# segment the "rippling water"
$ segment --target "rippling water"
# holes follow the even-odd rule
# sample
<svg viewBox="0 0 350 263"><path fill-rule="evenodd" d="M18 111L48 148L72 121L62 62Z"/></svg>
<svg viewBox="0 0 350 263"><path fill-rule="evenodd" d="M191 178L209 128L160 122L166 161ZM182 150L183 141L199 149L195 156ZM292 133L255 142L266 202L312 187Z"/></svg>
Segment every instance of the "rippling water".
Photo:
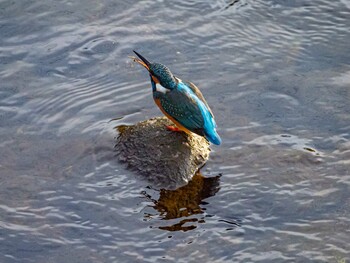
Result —
<svg viewBox="0 0 350 263"><path fill-rule="evenodd" d="M236 0L198 1L74 1L2 0L0 7L0 262L332 262L348 262L350 258L350 123L350 51L350 2L346 0L284 1ZM215 113L223 145L213 149L209 162L188 185L175 191L154 189L150 184L131 173L118 163L113 149L117 133L114 126L133 123L161 114L153 102L146 72L128 58L134 48L148 58L166 64L179 77L193 81L200 87Z"/></svg>

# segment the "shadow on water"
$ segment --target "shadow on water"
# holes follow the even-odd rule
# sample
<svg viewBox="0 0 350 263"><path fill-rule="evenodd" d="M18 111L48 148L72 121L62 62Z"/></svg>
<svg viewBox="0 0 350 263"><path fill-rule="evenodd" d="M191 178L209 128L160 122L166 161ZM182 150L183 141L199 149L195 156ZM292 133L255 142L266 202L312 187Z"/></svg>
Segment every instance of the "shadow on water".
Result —
<svg viewBox="0 0 350 263"><path fill-rule="evenodd" d="M142 192L144 196L150 200L154 205L152 207L158 212L162 220L169 220L181 218L180 222L173 224L161 226L158 226L159 229L171 231L186 231L196 229L196 223L205 223L204 217L199 219L191 216L193 215L202 214L205 208L201 207L206 204L205 199L215 195L220 189L220 175L208 178L202 176L200 172L197 172L191 181L186 185L175 190L171 190L161 189L159 193L160 195L158 200L153 199L146 191ZM145 214L146 219L155 215ZM190 224L192 225L185 225Z"/></svg>

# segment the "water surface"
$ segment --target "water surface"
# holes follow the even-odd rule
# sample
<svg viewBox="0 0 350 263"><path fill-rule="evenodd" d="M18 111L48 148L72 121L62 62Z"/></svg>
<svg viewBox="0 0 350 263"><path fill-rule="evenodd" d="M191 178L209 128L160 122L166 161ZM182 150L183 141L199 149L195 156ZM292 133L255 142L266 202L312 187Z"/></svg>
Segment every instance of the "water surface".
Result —
<svg viewBox="0 0 350 263"><path fill-rule="evenodd" d="M350 135L350 52L350 2L346 0L284 1L241 0L237 1L71 1L4 0L0 4L0 262L325 262L348 262L350 258ZM191 80L199 86L215 114L223 144L219 147L214 146L208 163L190 184L176 191L159 190L118 163L114 150L116 133L115 126L132 124L161 114L153 102L147 73L128 58L134 48L151 60L166 64L179 78Z"/></svg>

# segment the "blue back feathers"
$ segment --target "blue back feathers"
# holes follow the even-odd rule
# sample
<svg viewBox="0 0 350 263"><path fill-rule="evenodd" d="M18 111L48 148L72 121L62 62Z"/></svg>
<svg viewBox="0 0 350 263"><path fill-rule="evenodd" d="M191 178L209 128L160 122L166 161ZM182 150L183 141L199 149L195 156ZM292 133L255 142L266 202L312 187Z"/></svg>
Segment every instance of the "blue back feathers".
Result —
<svg viewBox="0 0 350 263"><path fill-rule="evenodd" d="M203 127L202 127L205 138L209 140L210 142L214 144L219 145L221 144L221 139L219 135L217 134L216 129L216 123L210 111L203 101L199 98L197 96L187 85L181 82L177 85L179 90L183 90L188 94L194 99L200 110L204 123Z"/></svg>

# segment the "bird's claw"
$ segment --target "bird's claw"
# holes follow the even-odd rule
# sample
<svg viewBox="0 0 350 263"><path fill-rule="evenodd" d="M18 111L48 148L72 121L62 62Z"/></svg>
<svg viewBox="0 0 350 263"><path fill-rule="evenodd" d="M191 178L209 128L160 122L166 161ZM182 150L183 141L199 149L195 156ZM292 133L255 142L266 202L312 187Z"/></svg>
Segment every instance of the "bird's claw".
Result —
<svg viewBox="0 0 350 263"><path fill-rule="evenodd" d="M166 125L166 129L170 131L177 132L181 132L181 131L178 127L169 125Z"/></svg>

